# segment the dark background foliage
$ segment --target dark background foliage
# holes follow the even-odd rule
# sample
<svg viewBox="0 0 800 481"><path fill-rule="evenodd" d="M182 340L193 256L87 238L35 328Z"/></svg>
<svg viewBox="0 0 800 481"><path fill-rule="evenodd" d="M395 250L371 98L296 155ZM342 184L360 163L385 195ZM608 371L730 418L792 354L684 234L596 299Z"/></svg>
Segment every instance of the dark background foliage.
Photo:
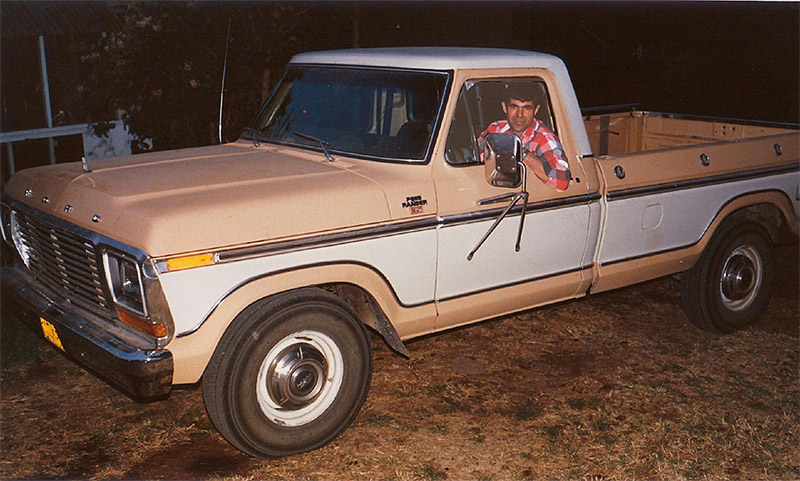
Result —
<svg viewBox="0 0 800 481"><path fill-rule="evenodd" d="M259 107L293 54L309 50L360 47L435 45L504 47L547 52L563 57L570 71L582 107L631 103L638 103L640 109L715 116L793 122L800 120L800 5L796 2L625 2L617 3L595 2L287 2L117 2L107 4L120 19L118 31L47 40L51 64L62 67L50 77L62 105L53 108L67 120L100 122L123 116L138 138L152 139L155 150L218 143L218 116L227 31L231 26L224 102L223 141L233 140L252 122ZM35 68L35 63L20 70L4 44L2 66L5 84L17 72ZM4 87L4 120L20 111L5 108L13 94ZM35 58L35 49L24 56Z"/></svg>
<svg viewBox="0 0 800 481"><path fill-rule="evenodd" d="M254 114L280 71L294 53L304 50L310 31L304 23L303 10L310 7L297 4L201 3L130 3L124 15L124 30L106 35L93 42L81 42L75 46L87 68L87 88L96 117L114 118L119 110L134 133L141 139L152 139L157 148L173 148L218 143L218 116L229 21L231 26L226 73L226 94L223 124L227 126L225 140L235 139L247 123L252 122Z"/></svg>

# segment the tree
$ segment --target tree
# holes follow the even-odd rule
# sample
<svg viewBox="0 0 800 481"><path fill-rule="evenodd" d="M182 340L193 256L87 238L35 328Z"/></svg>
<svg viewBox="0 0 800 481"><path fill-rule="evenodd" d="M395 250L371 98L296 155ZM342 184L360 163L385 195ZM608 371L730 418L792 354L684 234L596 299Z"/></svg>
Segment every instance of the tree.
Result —
<svg viewBox="0 0 800 481"><path fill-rule="evenodd" d="M298 4L284 4L149 2L128 4L124 9L124 30L104 35L93 42L76 44L87 73L86 82L80 88L88 92L93 119L122 117L132 134L141 139L151 139L155 149L179 148L217 143L220 94L228 25L231 24L224 110L224 140L236 139L243 128L251 123L265 94L292 55L307 49L319 39L319 12L308 13L317 6ZM104 124L96 124L96 130L102 132ZM140 141L138 149L148 148Z"/></svg>

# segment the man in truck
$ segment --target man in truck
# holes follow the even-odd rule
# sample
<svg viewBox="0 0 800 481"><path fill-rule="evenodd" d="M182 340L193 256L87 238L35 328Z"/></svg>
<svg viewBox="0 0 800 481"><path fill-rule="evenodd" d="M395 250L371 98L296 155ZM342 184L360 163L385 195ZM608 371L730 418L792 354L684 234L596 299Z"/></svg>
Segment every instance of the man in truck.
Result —
<svg viewBox="0 0 800 481"><path fill-rule="evenodd" d="M543 182L559 191L563 191L568 188L571 177L569 166L563 147L554 133L535 117L540 108L539 104L535 102L535 95L528 89L520 85L509 85L506 89L506 99L500 103L507 120L499 120L490 124L480 136L479 142L481 147L486 136L492 133L513 133L521 139L524 159L527 167ZM538 162L526 155L532 152L540 162Z"/></svg>

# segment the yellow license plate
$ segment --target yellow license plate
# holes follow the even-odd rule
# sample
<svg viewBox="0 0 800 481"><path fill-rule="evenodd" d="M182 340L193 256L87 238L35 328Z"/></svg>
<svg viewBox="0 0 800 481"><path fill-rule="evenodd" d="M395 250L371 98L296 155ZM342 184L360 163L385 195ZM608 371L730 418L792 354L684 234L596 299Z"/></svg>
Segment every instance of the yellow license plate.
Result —
<svg viewBox="0 0 800 481"><path fill-rule="evenodd" d="M65 351L54 325L45 319L40 317L40 321L44 337L53 344L61 350Z"/></svg>

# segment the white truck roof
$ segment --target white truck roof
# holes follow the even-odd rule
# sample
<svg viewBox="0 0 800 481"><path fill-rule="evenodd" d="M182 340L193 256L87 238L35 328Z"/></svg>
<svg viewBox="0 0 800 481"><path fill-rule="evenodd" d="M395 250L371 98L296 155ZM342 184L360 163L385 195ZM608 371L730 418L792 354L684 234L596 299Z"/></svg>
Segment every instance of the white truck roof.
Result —
<svg viewBox="0 0 800 481"><path fill-rule="evenodd" d="M443 70L457 69L490 68L550 67L564 64L558 57L544 53L505 49L446 47L402 47L400 48L378 48L337 50L301 53L293 57L291 63L304 63L373 66Z"/></svg>
<svg viewBox="0 0 800 481"><path fill-rule="evenodd" d="M551 71L556 77L581 156L591 155L591 149L583 122L582 115L569 74L564 63L560 58L553 55L538 52L506 49L454 47L397 47L320 51L297 54L291 60L291 64L307 64L340 65L438 70L479 69L520 68L543 68Z"/></svg>

